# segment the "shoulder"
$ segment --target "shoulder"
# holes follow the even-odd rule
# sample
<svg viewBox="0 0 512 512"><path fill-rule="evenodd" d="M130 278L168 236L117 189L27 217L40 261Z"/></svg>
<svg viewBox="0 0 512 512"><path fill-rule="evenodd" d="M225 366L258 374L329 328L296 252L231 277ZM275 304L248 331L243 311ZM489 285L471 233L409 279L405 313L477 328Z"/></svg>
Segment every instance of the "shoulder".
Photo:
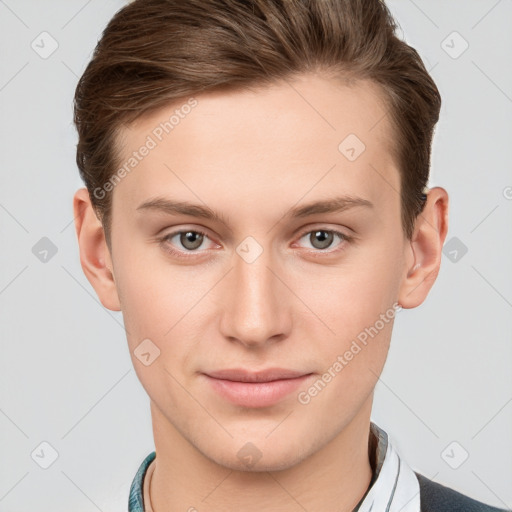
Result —
<svg viewBox="0 0 512 512"><path fill-rule="evenodd" d="M487 505L431 480L415 471L420 487L421 512L505 512L505 509L500 509Z"/></svg>

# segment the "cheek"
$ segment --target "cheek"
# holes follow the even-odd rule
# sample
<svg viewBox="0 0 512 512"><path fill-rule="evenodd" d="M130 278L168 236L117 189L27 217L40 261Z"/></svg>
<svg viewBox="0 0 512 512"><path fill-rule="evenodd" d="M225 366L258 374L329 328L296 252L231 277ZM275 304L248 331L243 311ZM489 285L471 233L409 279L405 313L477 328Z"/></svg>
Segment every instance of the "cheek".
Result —
<svg viewBox="0 0 512 512"><path fill-rule="evenodd" d="M326 370L336 375L332 388L342 389L355 399L371 387L376 381L386 360L392 332L393 322L400 309L396 301L398 294L401 273L400 258L396 248L383 246L382 240L380 246L362 249L346 260L343 265L333 268L304 273L309 276L298 289L298 295L307 297L307 305L319 316L303 323L301 328L309 331L316 341L316 350Z"/></svg>
<svg viewBox="0 0 512 512"><path fill-rule="evenodd" d="M362 257L356 262L330 269L327 273L325 269L318 270L316 275L311 271L308 278L297 284L298 295L307 298L307 304L313 312L317 314L318 318L316 323L324 330L326 338L333 337L346 343L354 338L367 327L374 325L386 312L393 318L393 306L396 302L400 281L400 268L393 262L396 258L373 258L366 261ZM384 334L390 334L389 329L382 328L379 321L379 326Z"/></svg>
<svg viewBox="0 0 512 512"><path fill-rule="evenodd" d="M331 299L329 309L324 309L322 315L336 334L327 336L316 336L317 344L315 354L321 362L322 370L314 389L305 390L305 400L315 402L313 407L317 414L321 415L327 406L334 422L341 421L352 412L357 411L372 392L384 366L389 349L394 319L399 309L390 302L385 304L381 296L368 293L368 286L362 291L358 286L339 299Z"/></svg>
<svg viewBox="0 0 512 512"><path fill-rule="evenodd" d="M187 365L187 358L193 349L193 341L190 335L190 323L194 313L194 306L204 292L196 287L188 279L183 279L178 271L170 272L170 266L165 265L143 264L142 260L127 258L120 267L117 285L122 297L122 311L131 359L139 380L149 396L158 403L166 402L166 406L171 410L178 407L183 392L177 382L183 382L182 373ZM182 404L181 409L187 408Z"/></svg>
<svg viewBox="0 0 512 512"><path fill-rule="evenodd" d="M158 247L144 247L138 252L135 248L123 254L122 261L116 262L116 279L117 287L121 300L124 320L129 334L135 333L139 336L163 338L173 326L179 322L194 305L206 290L206 283L199 280L193 273L190 267L179 267L166 261L164 253Z"/></svg>
<svg viewBox="0 0 512 512"><path fill-rule="evenodd" d="M186 373L193 359L197 343L197 337L202 328L201 321L205 313L206 296L213 286L206 278L200 279L191 267L175 266L166 261L164 255L152 256L151 261L144 254L138 255L132 250L123 261L118 263L116 270L117 286L121 297L122 311L130 353L139 378L151 397L163 389L169 389L176 385L172 375L181 381L181 374ZM157 356L151 366L146 367L138 358L144 347L145 342L148 346L150 353L154 352Z"/></svg>

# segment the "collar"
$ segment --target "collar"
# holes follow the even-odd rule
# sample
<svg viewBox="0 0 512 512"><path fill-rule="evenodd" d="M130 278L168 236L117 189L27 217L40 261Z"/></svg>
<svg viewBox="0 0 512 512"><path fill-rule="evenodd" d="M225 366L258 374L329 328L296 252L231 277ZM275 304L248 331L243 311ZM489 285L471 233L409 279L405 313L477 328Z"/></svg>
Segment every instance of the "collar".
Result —
<svg viewBox="0 0 512 512"><path fill-rule="evenodd" d="M369 453L373 474L371 482L365 494L353 512L420 512L420 490L418 480L414 472L400 456L391 443L386 432L371 421L370 426ZM142 462L132 482L130 490L128 512L144 512L144 478L151 463L156 458L156 452L152 451Z"/></svg>
<svg viewBox="0 0 512 512"><path fill-rule="evenodd" d="M353 512L381 512L420 512L420 489L418 480L414 472L400 456L390 441L386 432L371 421L370 428L370 439L372 435L377 445L374 453L370 448L370 461L373 452L375 459L374 476L366 493Z"/></svg>
<svg viewBox="0 0 512 512"><path fill-rule="evenodd" d="M149 466L156 456L156 451L153 451L143 460L132 482L130 490L129 499L128 512L144 512L143 491L143 484L146 473Z"/></svg>

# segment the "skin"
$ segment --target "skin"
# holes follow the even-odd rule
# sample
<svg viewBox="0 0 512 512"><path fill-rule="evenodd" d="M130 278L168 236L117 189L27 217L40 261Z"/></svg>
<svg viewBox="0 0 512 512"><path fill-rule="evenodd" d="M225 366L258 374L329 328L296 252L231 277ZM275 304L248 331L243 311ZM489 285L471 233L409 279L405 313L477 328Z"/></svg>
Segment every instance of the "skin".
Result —
<svg viewBox="0 0 512 512"><path fill-rule="evenodd" d="M393 326L393 319L307 404L300 404L296 391L270 407L248 408L235 405L218 395L200 372L230 368L263 369L277 366L313 374L301 389L306 391L350 346L354 339L396 303L411 309L423 303L438 274L448 223L448 194L442 187L431 188L424 211L417 219L412 241L405 238L400 219L400 176L390 152L391 129L379 87L367 81L350 86L318 74L309 74L259 90L206 93L196 97L198 104L113 190L111 252L105 241L103 229L92 208L86 188L75 192L74 207L82 268L105 308L122 311L135 372L149 395L157 459L151 485L151 499L155 512L174 510L223 511L351 511L365 492L372 476L368 455L368 436L374 388L386 360ZM171 105L139 120L121 132L121 162L143 144L147 136L180 105ZM358 196L374 203L372 208L359 206L335 213L319 213L301 218L286 218L288 209L341 195ZM227 222L136 208L157 196L209 206ZM352 163L337 149L341 141L351 132L366 144L366 150ZM148 338L160 349L160 355L147 367L133 354L139 343ZM254 262L248 264L235 250L250 235L264 250ZM199 248L177 236L163 238L179 230L199 229L207 234ZM236 454L250 441L262 456L250 469ZM336 230L353 237L351 242L335 235L324 250L314 232ZM165 250L171 247L183 255L181 259Z"/></svg>

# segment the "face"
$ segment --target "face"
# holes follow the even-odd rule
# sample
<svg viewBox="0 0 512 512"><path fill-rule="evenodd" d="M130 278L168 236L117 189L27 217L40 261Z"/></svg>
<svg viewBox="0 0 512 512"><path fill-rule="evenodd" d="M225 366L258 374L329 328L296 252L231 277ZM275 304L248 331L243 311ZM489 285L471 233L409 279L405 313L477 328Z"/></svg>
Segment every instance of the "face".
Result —
<svg viewBox="0 0 512 512"><path fill-rule="evenodd" d="M378 87L365 81L349 86L330 79L309 75L260 90L210 93L197 96L194 102L173 105L143 118L121 133L121 162L128 162L136 150L137 162L113 189L112 220L112 266L134 366L163 428L173 430L211 461L233 468L243 467L243 449L263 454L257 469L289 468L319 450L352 423L369 416L373 390L385 362L402 281L406 273L406 242L400 221L400 175L390 152L391 131ZM277 379L273 384L236 383L237 374L212 376L217 372L241 368L251 375L271 368L291 371L300 378L284 380L279 372L262 380Z"/></svg>

